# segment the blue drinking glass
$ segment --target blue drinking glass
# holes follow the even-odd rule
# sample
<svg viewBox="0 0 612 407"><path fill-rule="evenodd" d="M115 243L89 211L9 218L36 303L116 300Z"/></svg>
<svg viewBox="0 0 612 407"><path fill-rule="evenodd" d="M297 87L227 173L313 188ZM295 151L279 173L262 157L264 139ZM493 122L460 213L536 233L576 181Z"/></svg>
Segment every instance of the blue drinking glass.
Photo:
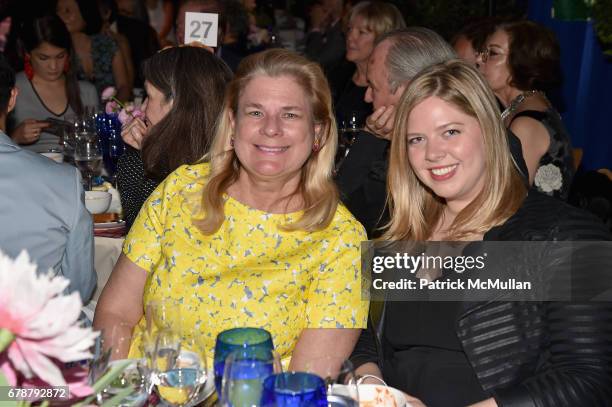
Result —
<svg viewBox="0 0 612 407"><path fill-rule="evenodd" d="M271 376L264 380L261 404L262 407L327 407L328 403L327 398L325 381L320 377L311 373L299 372L287 372Z"/></svg>
<svg viewBox="0 0 612 407"><path fill-rule="evenodd" d="M114 177L118 160L125 150L125 145L121 136L121 131L122 125L118 118L118 114L114 113L101 113L96 116L96 129L98 133L103 153L103 158L106 170L112 181L114 184Z"/></svg>
<svg viewBox="0 0 612 407"><path fill-rule="evenodd" d="M247 327L235 328L223 331L217 336L215 345L214 364L215 386L218 395L221 395L221 388L225 362L229 354L234 351L244 348L258 346L269 351L274 349L271 335L266 329Z"/></svg>
<svg viewBox="0 0 612 407"><path fill-rule="evenodd" d="M260 346L252 346L254 347L245 348L234 351L228 356L225 362L221 396L220 395L221 407L256 407L260 405L264 380L271 375L281 373L282 369L279 355L275 352Z"/></svg>

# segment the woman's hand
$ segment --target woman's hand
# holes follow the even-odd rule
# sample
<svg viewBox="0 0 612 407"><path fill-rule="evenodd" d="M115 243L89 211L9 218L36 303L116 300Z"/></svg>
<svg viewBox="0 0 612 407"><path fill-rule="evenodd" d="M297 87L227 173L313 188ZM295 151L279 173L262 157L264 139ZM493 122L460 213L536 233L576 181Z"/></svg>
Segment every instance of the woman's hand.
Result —
<svg viewBox="0 0 612 407"><path fill-rule="evenodd" d="M147 131L147 127L144 121L140 118L134 118L128 125L122 128L121 134L123 141L138 150L141 150L143 141L146 135Z"/></svg>
<svg viewBox="0 0 612 407"><path fill-rule="evenodd" d="M50 126L50 123L43 121L38 121L34 119L26 119L18 125L11 134L12 139L19 144L31 144L39 140L42 130Z"/></svg>

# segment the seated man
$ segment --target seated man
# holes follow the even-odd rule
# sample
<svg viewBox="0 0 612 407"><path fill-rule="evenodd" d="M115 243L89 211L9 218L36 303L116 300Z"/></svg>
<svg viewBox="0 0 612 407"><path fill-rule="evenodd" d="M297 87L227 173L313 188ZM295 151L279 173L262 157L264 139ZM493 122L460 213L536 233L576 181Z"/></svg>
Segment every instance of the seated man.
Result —
<svg viewBox="0 0 612 407"><path fill-rule="evenodd" d="M77 169L65 164L59 164L39 154L24 150L5 134L7 115L15 105L18 91L15 87L15 75L3 56L0 56L0 237L0 250L15 258L22 250L26 250L41 272L46 272L51 268L54 274L63 275L71 281L67 291L78 290L84 303L88 301L94 291L97 280L93 265L93 229L91 217L84 205L83 192L80 175Z"/></svg>

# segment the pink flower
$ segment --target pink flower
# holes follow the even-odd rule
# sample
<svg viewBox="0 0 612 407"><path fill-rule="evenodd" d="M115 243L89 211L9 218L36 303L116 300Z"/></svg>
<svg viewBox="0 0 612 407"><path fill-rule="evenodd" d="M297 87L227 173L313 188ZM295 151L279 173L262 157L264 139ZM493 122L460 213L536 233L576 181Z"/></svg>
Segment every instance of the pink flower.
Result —
<svg viewBox="0 0 612 407"><path fill-rule="evenodd" d="M119 109L119 105L116 101L112 100L108 102L107 101L105 108L105 112L108 114L116 113Z"/></svg>
<svg viewBox="0 0 612 407"><path fill-rule="evenodd" d="M11 332L15 337L6 350L10 368L18 371L28 380L36 377L53 386L63 386L67 384L55 361L66 363L91 358L90 348L98 334L90 329L81 327L78 320L82 306L80 295L76 292L64 296L63 291L70 284L68 280L60 276L55 276L50 272L46 274L37 274L36 265L30 262L29 257L24 250L14 261L0 252L0 286L2 290L0 297L0 328ZM7 367L6 360L0 359L0 366L4 372Z"/></svg>
<svg viewBox="0 0 612 407"><path fill-rule="evenodd" d="M110 87L105 88L102 93L101 96L102 101L106 101L112 99L116 94L117 93L116 90L113 86L108 86Z"/></svg>
<svg viewBox="0 0 612 407"><path fill-rule="evenodd" d="M118 118L122 125L127 125L132 122L133 119L138 118L144 118L144 113L137 108L131 103L126 105L120 112Z"/></svg>

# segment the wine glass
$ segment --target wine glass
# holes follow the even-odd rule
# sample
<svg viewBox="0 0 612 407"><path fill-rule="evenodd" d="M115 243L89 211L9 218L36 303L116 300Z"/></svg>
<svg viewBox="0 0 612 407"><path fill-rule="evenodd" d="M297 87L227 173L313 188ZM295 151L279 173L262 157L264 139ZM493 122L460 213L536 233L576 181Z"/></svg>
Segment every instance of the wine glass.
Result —
<svg viewBox="0 0 612 407"><path fill-rule="evenodd" d="M174 300L168 299L148 301L145 307L145 313L146 329L149 334L154 335L157 330L172 330L176 331L179 329L181 318L180 306Z"/></svg>
<svg viewBox="0 0 612 407"><path fill-rule="evenodd" d="M297 406L320 407L327 407L328 405L325 382L322 378L314 374L305 372L286 372L270 376L264 380L261 402L261 406L266 407L290 407Z"/></svg>
<svg viewBox="0 0 612 407"><path fill-rule="evenodd" d="M364 124L363 115L358 111L350 111L349 114L340 120L339 135L338 150L336 156L336 163L335 170L337 172L343 163L357 137L357 133L363 129Z"/></svg>
<svg viewBox="0 0 612 407"><path fill-rule="evenodd" d="M144 359L126 359L130 362L119 375L102 390L97 395L97 400L100 404L108 400L113 399L113 405L129 407L138 407L144 405L149 393L148 370ZM122 363L126 361L123 357L129 349L132 341L142 342L136 338L142 336L139 331L133 332L131 325L121 322L110 327L110 335L106 336L102 339L102 346L105 350L104 355L109 354L111 362L107 365L106 370L110 370L118 363Z"/></svg>
<svg viewBox="0 0 612 407"><path fill-rule="evenodd" d="M82 131L76 135L76 138L74 148L74 157L75 165L80 169L84 179L86 180L87 190L91 190L92 186L92 180L93 176L98 175L100 171L102 163L102 154L96 133L94 132Z"/></svg>
<svg viewBox="0 0 612 407"><path fill-rule="evenodd" d="M255 346L247 348L239 349L232 352L227 358L225 362L222 386L222 390L220 398L222 407L252 407L259 406L261 401L263 381L269 376L273 374L277 374L282 372L282 367L279 354L264 347Z"/></svg>
<svg viewBox="0 0 612 407"><path fill-rule="evenodd" d="M305 371L321 376L325 382L329 404L351 406L358 406L359 402L358 383L353 365L350 361L340 357L332 356L322 356L324 357L312 358L306 365Z"/></svg>
<svg viewBox="0 0 612 407"><path fill-rule="evenodd" d="M156 346L153 365L157 393L164 402L172 406L185 406L198 397L200 390L208 378L205 346L201 335L181 336L174 331L168 330L162 330L157 333Z"/></svg>
<svg viewBox="0 0 612 407"><path fill-rule="evenodd" d="M259 346L271 351L274 349L271 335L266 329L247 327L242 328L235 328L226 330L217 335L215 346L214 363L215 386L217 394L221 394L221 388L225 362L230 353L241 348L246 348L254 346Z"/></svg>

